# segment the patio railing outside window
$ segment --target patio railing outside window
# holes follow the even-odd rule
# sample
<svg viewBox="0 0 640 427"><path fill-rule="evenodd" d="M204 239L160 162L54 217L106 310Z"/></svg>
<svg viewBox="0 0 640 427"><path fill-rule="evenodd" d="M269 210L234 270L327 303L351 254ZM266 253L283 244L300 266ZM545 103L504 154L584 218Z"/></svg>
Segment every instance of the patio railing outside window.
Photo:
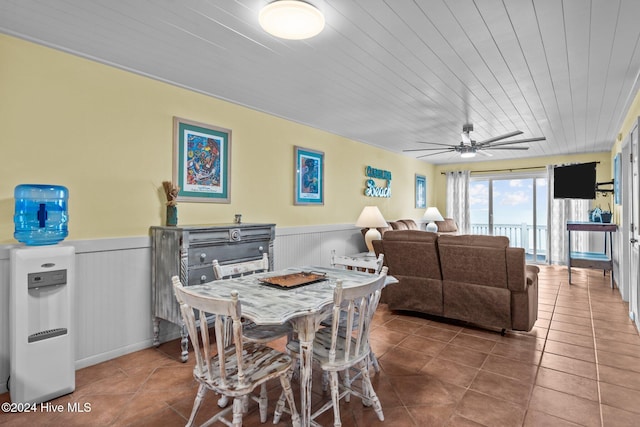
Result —
<svg viewBox="0 0 640 427"><path fill-rule="evenodd" d="M524 247L528 262L534 258L534 232L536 238L537 246L536 261L541 262L546 260L547 225L539 225L534 228L531 224L521 223L523 224L494 224L493 227L494 230L493 235L500 236L505 236L509 238L510 246L515 247ZM489 235L489 224L471 224L471 234Z"/></svg>

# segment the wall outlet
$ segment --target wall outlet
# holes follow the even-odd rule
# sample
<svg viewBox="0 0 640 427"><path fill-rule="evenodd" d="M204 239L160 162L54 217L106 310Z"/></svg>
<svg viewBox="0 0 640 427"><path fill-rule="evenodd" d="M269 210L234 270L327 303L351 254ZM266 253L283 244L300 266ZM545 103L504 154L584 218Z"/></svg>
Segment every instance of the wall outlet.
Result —
<svg viewBox="0 0 640 427"><path fill-rule="evenodd" d="M629 318L633 321L635 321L635 313L632 311L630 311L629 314Z"/></svg>

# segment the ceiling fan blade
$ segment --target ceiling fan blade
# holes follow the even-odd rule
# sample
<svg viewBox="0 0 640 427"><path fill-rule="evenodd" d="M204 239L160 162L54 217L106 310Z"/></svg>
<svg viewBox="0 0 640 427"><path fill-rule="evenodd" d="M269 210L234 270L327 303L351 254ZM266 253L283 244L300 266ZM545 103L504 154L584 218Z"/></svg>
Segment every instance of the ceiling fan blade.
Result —
<svg viewBox="0 0 640 427"><path fill-rule="evenodd" d="M514 136L522 134L523 132L518 130L510 133L495 137L484 140L477 143L477 145L483 145L487 144Z"/></svg>
<svg viewBox="0 0 640 427"><path fill-rule="evenodd" d="M483 148L496 147L505 145L509 145L523 143L539 141L545 140L547 138L543 137L536 137L534 138L529 138L517 140L501 142L502 143L492 144L488 144L483 147Z"/></svg>
<svg viewBox="0 0 640 427"><path fill-rule="evenodd" d="M418 156L415 158L421 158L435 155L447 153L455 151L454 149L449 149L451 150L446 150L434 153L427 154L425 155Z"/></svg>
<svg viewBox="0 0 640 427"><path fill-rule="evenodd" d="M439 151L446 150L454 150L456 149L452 146L447 146L449 147L448 149L438 148L433 148L413 149L406 149L401 151L406 152L426 151L434 151L441 150Z"/></svg>
<svg viewBox="0 0 640 427"><path fill-rule="evenodd" d="M476 150L476 152L488 157L492 157L493 156L492 154L488 152L483 149L479 149L481 150Z"/></svg>
<svg viewBox="0 0 640 427"><path fill-rule="evenodd" d="M417 141L416 141L417 143L428 144L442 146L448 147L452 147L454 145L450 144L438 143L433 142Z"/></svg>
<svg viewBox="0 0 640 427"><path fill-rule="evenodd" d="M487 146L489 147L485 147L477 151L489 150L493 149L498 150L527 150L530 148L528 147L513 147L493 146Z"/></svg>

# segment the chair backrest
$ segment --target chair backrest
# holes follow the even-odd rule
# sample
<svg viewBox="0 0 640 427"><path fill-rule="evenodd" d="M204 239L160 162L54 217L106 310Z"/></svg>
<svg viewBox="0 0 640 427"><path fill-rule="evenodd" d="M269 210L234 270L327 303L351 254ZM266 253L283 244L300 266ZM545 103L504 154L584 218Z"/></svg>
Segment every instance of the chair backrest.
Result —
<svg viewBox="0 0 640 427"><path fill-rule="evenodd" d="M333 250L331 256L331 267L342 267L346 269L354 270L378 274L380 273L384 262L384 255L380 253L379 257L369 256L362 258L361 257L341 256L335 254L335 250Z"/></svg>
<svg viewBox="0 0 640 427"><path fill-rule="evenodd" d="M213 261L213 266L214 276L216 280L233 277L236 277L248 275L260 272L264 272L269 270L269 261L267 253L264 253L261 259L237 263L220 265L217 259Z"/></svg>
<svg viewBox="0 0 640 427"><path fill-rule="evenodd" d="M172 281L175 295L180 307L181 313L191 341L196 361L195 368L198 376L203 377L211 383L213 374L211 361L212 355L207 320L207 315L215 314L215 323L214 327L216 344L219 361L218 372L219 384L220 388L231 389L246 386L244 371L242 339L241 304L239 300L237 291L232 291L229 298L217 298L195 294L182 284L177 276L173 276ZM232 322L233 334L234 339L225 350L224 343L226 324L230 321ZM235 352L237 363L232 366L227 366L227 356ZM228 379L230 374L237 373L237 381L230 383ZM200 332L198 333L198 323Z"/></svg>
<svg viewBox="0 0 640 427"><path fill-rule="evenodd" d="M337 281L334 291L334 300L331 329L332 333L329 351L329 362L349 366L370 354L369 339L370 328L373 316L377 308L380 297L386 278L386 267L380 274L375 276L368 282L351 286L349 282ZM336 349L344 349L344 351L337 352Z"/></svg>

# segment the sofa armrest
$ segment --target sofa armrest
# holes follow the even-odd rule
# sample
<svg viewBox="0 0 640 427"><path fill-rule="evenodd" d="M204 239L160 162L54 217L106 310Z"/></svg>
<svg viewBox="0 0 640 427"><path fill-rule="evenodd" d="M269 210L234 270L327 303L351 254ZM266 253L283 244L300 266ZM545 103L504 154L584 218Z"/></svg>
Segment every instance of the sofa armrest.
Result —
<svg viewBox="0 0 640 427"><path fill-rule="evenodd" d="M526 285L527 287L532 285L537 281L537 277L540 270L538 266L532 265L525 265L526 269L525 273L526 277Z"/></svg>
<svg viewBox="0 0 640 427"><path fill-rule="evenodd" d="M526 290L527 286L525 255L523 248L507 247L506 250L507 278L507 287L512 292L522 292Z"/></svg>

